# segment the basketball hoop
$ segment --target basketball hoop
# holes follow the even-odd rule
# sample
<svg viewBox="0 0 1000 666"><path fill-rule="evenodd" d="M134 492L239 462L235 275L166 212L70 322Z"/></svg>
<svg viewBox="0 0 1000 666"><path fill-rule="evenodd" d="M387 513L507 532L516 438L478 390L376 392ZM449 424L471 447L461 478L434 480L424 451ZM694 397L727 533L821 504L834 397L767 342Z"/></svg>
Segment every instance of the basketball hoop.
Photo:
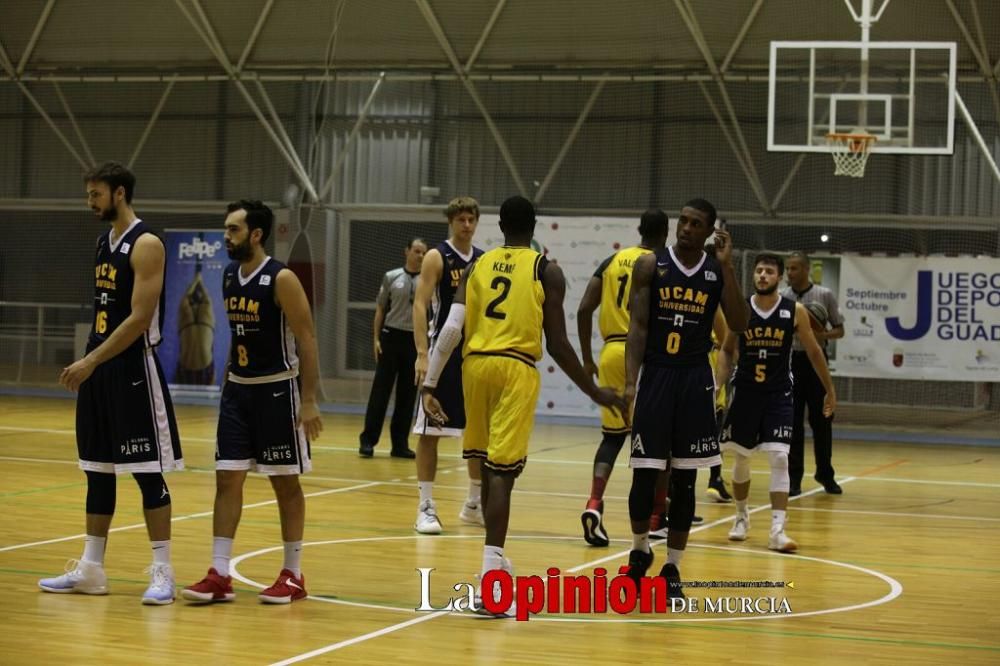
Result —
<svg viewBox="0 0 1000 666"><path fill-rule="evenodd" d="M831 148L831 152L835 165L834 175L860 178L864 176L866 165L872 146L877 139L874 135L868 134L859 129L852 133L830 133L826 135L827 145Z"/></svg>

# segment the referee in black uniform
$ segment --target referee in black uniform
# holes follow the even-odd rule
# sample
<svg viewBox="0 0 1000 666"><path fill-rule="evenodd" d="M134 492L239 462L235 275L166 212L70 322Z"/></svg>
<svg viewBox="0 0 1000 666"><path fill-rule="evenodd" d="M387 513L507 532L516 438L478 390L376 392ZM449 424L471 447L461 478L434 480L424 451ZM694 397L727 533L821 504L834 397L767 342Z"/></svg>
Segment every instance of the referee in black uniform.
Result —
<svg viewBox="0 0 1000 666"><path fill-rule="evenodd" d="M373 347L377 365L366 412L364 430L360 436L359 456L371 458L380 436L394 382L396 387L395 404L390 426L393 457L414 458L415 454L407 445L417 389L414 376L416 353L413 335L412 311L416 282L427 247L424 241L420 238L411 240L405 251L406 262L404 267L393 269L384 275L376 303L373 331Z"/></svg>
<svg viewBox="0 0 1000 666"><path fill-rule="evenodd" d="M799 341L795 339L793 344L792 361L794 400L793 434L789 454L790 497L801 495L801 482L804 472L804 424L806 408L813 435L816 472L814 477L829 494L842 494L842 489L836 481L832 460L832 417L823 416L824 389ZM785 260L787 286L781 295L801 303L822 326L822 331L813 331L826 357L826 341L842 338L844 334L843 321L833 292L825 287L813 284L809 279L810 263L808 256L801 252L794 252Z"/></svg>

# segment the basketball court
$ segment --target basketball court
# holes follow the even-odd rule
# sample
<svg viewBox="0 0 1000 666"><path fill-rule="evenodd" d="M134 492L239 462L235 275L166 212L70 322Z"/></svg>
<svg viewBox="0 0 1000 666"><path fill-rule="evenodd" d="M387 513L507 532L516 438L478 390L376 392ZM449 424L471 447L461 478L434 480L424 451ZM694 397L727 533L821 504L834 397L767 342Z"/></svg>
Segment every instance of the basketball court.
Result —
<svg viewBox="0 0 1000 666"><path fill-rule="evenodd" d="M623 3L426 0L105 3L98 18L69 0L26 0L4 10L0 36L0 222L7 238L0 262L0 579L7 595L0 617L0 663L75 663L645 663L1000 663L1000 567L1000 336L1000 259L1000 6L981 0L912 3L905 0L721 0ZM505 555L513 561L515 586L546 585L547 597L522 620L485 618L461 609L481 567L484 530L457 520L469 486L458 440L442 440L435 491L444 534L416 534L417 475L413 461L389 458L388 424L373 459L359 458L357 446L372 376L371 323L380 276L399 264L409 238L444 239L443 206L453 195L471 194L483 205L476 245L498 246L497 206L515 192L534 200L540 214L534 241L567 274L566 314L574 348L577 304L599 259L636 241L637 216L650 204L664 208L673 225L684 199L705 195L727 217L746 294L756 252L809 252L811 279L835 291L845 317L845 335L830 352L838 399L833 460L844 495L827 495L814 478L809 434L801 495L790 499L787 531L800 545L794 555L770 551L767 457L753 458L748 541L729 541L735 506L707 500L699 473L697 516L682 568L688 602L673 608L587 611L561 585L579 576L598 589L628 561L630 470L623 450L605 494L609 548L588 547L579 528L600 431L595 409L546 356L538 365L543 383L527 466L515 487ZM92 247L102 228L85 208L79 173L104 159L127 161L139 176L135 209L168 238L168 325L159 354L171 380L186 467L168 478L173 507L172 562L179 588L200 580L211 561L219 366L229 333L217 314L209 337L183 342L175 330L205 315L183 308L183 296L201 284L210 310L224 258L215 244L227 201L254 195L276 210L270 253L298 273L312 304L319 344L324 432L312 446L313 472L302 477L307 511L303 568L309 599L285 606L262 605L256 597L282 566L281 532L273 491L264 476L249 475L232 560L233 604L141 606L150 558L138 487L122 476L106 558L110 595L44 594L36 584L81 555L87 482L77 466L74 399L57 385L60 370L77 358L92 321ZM197 368L184 368L177 348L191 343L205 352ZM922 273L933 273L934 308L923 304ZM654 568L665 562L665 543L656 541Z"/></svg>

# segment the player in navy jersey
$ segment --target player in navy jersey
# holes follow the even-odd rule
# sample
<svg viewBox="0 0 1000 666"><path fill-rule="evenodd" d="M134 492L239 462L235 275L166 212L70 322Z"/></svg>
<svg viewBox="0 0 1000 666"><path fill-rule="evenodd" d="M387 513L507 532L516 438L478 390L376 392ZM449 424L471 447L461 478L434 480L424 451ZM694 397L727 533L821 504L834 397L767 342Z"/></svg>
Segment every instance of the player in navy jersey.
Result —
<svg viewBox="0 0 1000 666"><path fill-rule="evenodd" d="M421 386L427 371L429 354L448 318L453 298L459 286L463 270L484 251L471 245L480 216L477 200L470 197L459 197L450 201L445 211L449 226L449 238L426 253L422 264L413 304L414 340L417 351L415 370L416 386ZM449 417L448 424L437 423L427 417L421 400L417 400L417 414L414 433L419 435L416 458L419 498L418 510L414 527L417 532L425 534L440 534L442 527L432 493L436 473L438 441L442 437L462 437L465 426L465 416L462 377L462 345L458 344L450 356L433 394ZM462 522L484 526L481 504L481 475L478 460L469 459L467 468L470 481L468 495L458 516Z"/></svg>
<svg viewBox="0 0 1000 666"><path fill-rule="evenodd" d="M200 603L230 601L235 597L228 567L242 506L242 490L248 470L267 475L277 498L284 549L284 565L275 583L258 595L263 603L285 604L308 596L300 566L306 505L298 476L311 470L309 442L317 438L323 427L317 404L318 356L310 305L301 283L292 271L266 254L264 246L274 222L271 210L259 201L243 200L228 205L224 236L231 263L224 271L223 294L231 335L231 347L219 415L216 450L216 491L213 519L213 563L204 579L182 591L183 598Z"/></svg>
<svg viewBox="0 0 1000 666"><path fill-rule="evenodd" d="M715 228L716 214L714 206L701 198L686 202L678 219L676 244L639 258L633 268L629 326L626 348L625 403L634 404L630 464L634 474L628 503L634 544L629 556L629 575L639 582L654 559L649 546L649 529L657 477L660 471L670 468L668 560L659 573L667 580L670 597L682 596L678 566L685 549L695 509L696 470L720 463L715 414L715 384L709 362L715 313L720 304L731 331L744 331L749 315L733 266L731 239L725 230ZM705 241L715 233L716 256L704 252Z"/></svg>
<svg viewBox="0 0 1000 666"><path fill-rule="evenodd" d="M61 371L60 384L73 391L78 391L76 425L79 465L87 475L86 534L82 559L71 561L64 575L39 581L41 590L57 593L107 594L108 586L103 564L107 536L116 505L116 474L132 473L140 487L146 524L153 550L150 584L141 601L148 605L165 605L174 601L174 574L170 565L171 499L162 473L184 467L171 401L155 350L161 339L165 254L163 242L137 217L131 205L136 177L124 166L110 161L84 175L88 203L99 219L112 227L98 238L94 272L94 317L84 357Z"/></svg>
<svg viewBox="0 0 1000 666"><path fill-rule="evenodd" d="M720 438L722 449L734 453L733 492L738 512L728 538L737 541L746 540L749 527L748 498L750 483L750 456L756 451L766 451L770 464L770 493L772 520L768 544L770 549L782 552L795 552L798 544L785 534L786 514L790 485L788 456L793 430L793 379L791 367L792 340L797 335L826 391L823 407L824 417L832 417L836 404L836 394L824 355L814 336L805 306L779 294L777 288L784 270L783 260L774 254L761 254L755 258L754 279L755 294L748 299L751 313L747 328L739 335L729 334L720 351L716 377L720 384L727 379L735 358L736 368L732 383L732 398Z"/></svg>

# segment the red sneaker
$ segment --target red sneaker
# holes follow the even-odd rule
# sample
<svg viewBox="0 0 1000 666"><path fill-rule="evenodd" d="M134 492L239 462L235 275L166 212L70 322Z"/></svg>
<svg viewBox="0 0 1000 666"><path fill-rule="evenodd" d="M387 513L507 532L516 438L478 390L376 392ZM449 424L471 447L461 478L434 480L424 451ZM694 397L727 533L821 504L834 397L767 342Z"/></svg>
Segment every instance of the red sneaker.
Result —
<svg viewBox="0 0 1000 666"><path fill-rule="evenodd" d="M232 586L231 577L219 575L216 569L210 568L205 578L193 585L186 587L181 594L182 598L190 601L202 603L227 602L234 600L235 596Z"/></svg>
<svg viewBox="0 0 1000 666"><path fill-rule="evenodd" d="M304 574L297 578L289 569L283 569L274 584L260 593L259 598L261 602L272 604L287 604L293 601L305 598L308 594L304 586Z"/></svg>

